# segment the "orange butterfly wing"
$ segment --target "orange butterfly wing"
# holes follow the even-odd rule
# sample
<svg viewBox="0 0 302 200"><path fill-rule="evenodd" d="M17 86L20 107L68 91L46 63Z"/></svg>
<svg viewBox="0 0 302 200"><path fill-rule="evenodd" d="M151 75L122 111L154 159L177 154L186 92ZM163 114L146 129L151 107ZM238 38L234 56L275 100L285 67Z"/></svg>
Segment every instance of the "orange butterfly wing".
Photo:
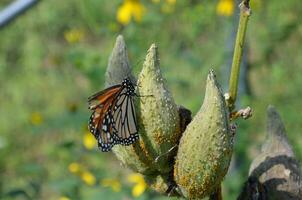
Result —
<svg viewBox="0 0 302 200"><path fill-rule="evenodd" d="M116 85L95 94L88 98L89 108L90 109L94 111L91 116L89 121L89 125L88 127L91 133L97 138L96 131L102 124L104 118L106 113L114 101L116 95L118 95L121 90L121 86L120 85Z"/></svg>
<svg viewBox="0 0 302 200"><path fill-rule="evenodd" d="M97 106L109 103L113 103L112 102L117 93L121 90L121 86L120 85L117 85L110 87L93 95L88 98L89 108L89 109L94 110L95 110Z"/></svg>
<svg viewBox="0 0 302 200"><path fill-rule="evenodd" d="M138 138L135 113L134 106L132 98L135 94L134 92L135 88L129 79L124 79L122 84L113 86L106 89L95 94L88 98L89 107L93 112L90 118L89 123L89 130L95 137L97 139L99 148L104 152L110 151L112 147L116 144L129 145L134 143Z"/></svg>

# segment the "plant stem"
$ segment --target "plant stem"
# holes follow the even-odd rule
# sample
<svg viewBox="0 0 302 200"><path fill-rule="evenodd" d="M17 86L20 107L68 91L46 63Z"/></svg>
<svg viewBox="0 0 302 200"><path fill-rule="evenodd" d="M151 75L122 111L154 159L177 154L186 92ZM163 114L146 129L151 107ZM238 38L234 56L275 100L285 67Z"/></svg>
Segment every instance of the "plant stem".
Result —
<svg viewBox="0 0 302 200"><path fill-rule="evenodd" d="M251 13L249 4L249 0L243 0L240 4L239 6L240 10L240 16L236 39L235 43L233 59L232 63L231 72L229 83L229 98L227 99L228 107L229 105L229 110L231 111L233 110L235 106L234 105L236 100L238 88L238 83L240 71L240 67L242 56L245 37L246 33L247 25L248 20Z"/></svg>

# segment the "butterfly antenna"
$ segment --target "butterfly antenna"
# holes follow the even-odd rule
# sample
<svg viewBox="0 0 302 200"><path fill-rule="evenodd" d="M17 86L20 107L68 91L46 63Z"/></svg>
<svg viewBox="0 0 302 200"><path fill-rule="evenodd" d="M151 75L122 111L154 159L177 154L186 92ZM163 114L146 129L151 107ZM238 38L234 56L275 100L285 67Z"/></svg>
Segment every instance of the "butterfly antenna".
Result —
<svg viewBox="0 0 302 200"><path fill-rule="evenodd" d="M159 158L161 158L161 157L170 153L176 148L179 146L177 145L175 145L172 147L166 152L160 155L155 158L155 162L158 162Z"/></svg>

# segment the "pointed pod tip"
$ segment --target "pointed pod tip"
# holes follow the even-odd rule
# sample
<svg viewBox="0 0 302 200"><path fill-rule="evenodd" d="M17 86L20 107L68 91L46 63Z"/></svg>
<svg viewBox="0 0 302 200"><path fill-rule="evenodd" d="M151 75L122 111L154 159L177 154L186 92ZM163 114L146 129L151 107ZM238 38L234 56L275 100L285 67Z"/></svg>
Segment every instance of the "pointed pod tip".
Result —
<svg viewBox="0 0 302 200"><path fill-rule="evenodd" d="M287 155L292 156L294 155L290 143L288 142L286 129L281 117L278 112L273 106L269 105L267 111L267 140L265 144L263 146L262 151L268 153L285 152Z"/></svg>
<svg viewBox="0 0 302 200"><path fill-rule="evenodd" d="M149 50L154 49L156 50L157 49L157 45L154 43L152 43Z"/></svg>
<svg viewBox="0 0 302 200"><path fill-rule="evenodd" d="M276 136L281 140L287 140L286 137L286 132L284 124L277 110L271 105L269 105L267 109L267 134L272 137L272 136Z"/></svg>
<svg viewBox="0 0 302 200"><path fill-rule="evenodd" d="M279 114L273 105L269 105L267 109L267 113L268 127L268 132L271 133L275 134L276 130L283 130L285 131L284 125L281 118ZM278 133L280 132L278 131L277 131Z"/></svg>
<svg viewBox="0 0 302 200"><path fill-rule="evenodd" d="M116 41L120 41L123 42L124 40L123 35L119 34L117 37Z"/></svg>
<svg viewBox="0 0 302 200"><path fill-rule="evenodd" d="M274 116L279 116L274 106L273 105L269 105L267 109L267 114L269 119L270 118Z"/></svg>
<svg viewBox="0 0 302 200"><path fill-rule="evenodd" d="M213 92L219 94L220 97L223 93L219 83L218 83L215 73L213 69L210 69L207 77L206 92L206 98L209 94L211 96Z"/></svg>
<svg viewBox="0 0 302 200"><path fill-rule="evenodd" d="M118 35L116 39L116 40L115 44L114 49L121 50L125 50L126 46L124 38L122 35Z"/></svg>
<svg viewBox="0 0 302 200"><path fill-rule="evenodd" d="M213 80L217 79L216 78L216 77L215 73L213 69L210 69L209 71L208 78L207 76L208 81Z"/></svg>
<svg viewBox="0 0 302 200"><path fill-rule="evenodd" d="M155 58L153 57L157 58L158 56L158 48L154 42L153 44L151 44L150 48L148 50L148 54L151 55L152 58Z"/></svg>
<svg viewBox="0 0 302 200"><path fill-rule="evenodd" d="M136 82L134 77L133 76L131 71L131 67L129 63L127 50L126 45L126 44L122 35L118 35L120 36L117 36L116 41L108 61L108 65L106 70L105 79L105 83L106 87L112 86L113 85L120 84L125 77L129 77L133 82Z"/></svg>
<svg viewBox="0 0 302 200"><path fill-rule="evenodd" d="M150 68L155 69L159 68L159 59L158 48L155 44L154 42L150 47L147 52L146 58L144 64L144 68L150 69L152 69Z"/></svg>

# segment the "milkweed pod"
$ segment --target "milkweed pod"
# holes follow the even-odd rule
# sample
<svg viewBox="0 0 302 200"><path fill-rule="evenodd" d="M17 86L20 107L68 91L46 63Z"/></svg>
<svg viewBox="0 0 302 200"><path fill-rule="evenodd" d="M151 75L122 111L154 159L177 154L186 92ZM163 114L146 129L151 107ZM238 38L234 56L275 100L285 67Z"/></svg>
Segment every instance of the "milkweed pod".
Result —
<svg viewBox="0 0 302 200"><path fill-rule="evenodd" d="M208 76L207 80L205 96L203 104L198 112L186 129L180 141L179 148L176 159L174 169L174 177L176 182L184 196L189 199L203 198L211 194L219 185L227 172L230 163L232 152L232 136L229 130L229 125L228 110L225 104L225 101L213 71L211 70Z"/></svg>
<svg viewBox="0 0 302 200"><path fill-rule="evenodd" d="M170 162L171 158L175 156L175 152L166 153L177 144L181 134L180 127L180 122L178 108L174 101L170 92L167 88L167 86L161 74L159 63L158 50L155 44L152 44L148 52L141 72L138 78L138 92L141 97L140 97L138 118L139 124L140 135L144 144L145 149L145 154L150 156L158 170L163 173L171 172L173 162Z"/></svg>
<svg viewBox="0 0 302 200"><path fill-rule="evenodd" d="M135 84L135 79L130 71L132 71L128 60L128 55L126 45L123 36L119 35L116 40L116 42L110 57L106 73L105 85L107 87L121 83L126 76ZM134 171L144 174L153 174L156 170L151 166L152 161L148 160L147 156L145 156L141 146L141 139L134 144L129 146L116 145L111 149L116 156L122 163L124 165L130 168Z"/></svg>

